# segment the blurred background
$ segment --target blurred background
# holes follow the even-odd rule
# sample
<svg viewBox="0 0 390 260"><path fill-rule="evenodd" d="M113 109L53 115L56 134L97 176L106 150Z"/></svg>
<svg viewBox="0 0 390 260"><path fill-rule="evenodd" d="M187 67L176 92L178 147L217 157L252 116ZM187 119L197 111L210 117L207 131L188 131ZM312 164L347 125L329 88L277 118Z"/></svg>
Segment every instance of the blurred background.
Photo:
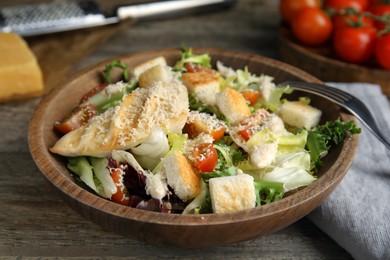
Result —
<svg viewBox="0 0 390 260"><path fill-rule="evenodd" d="M137 51L160 48L173 47L210 47L240 50L262 55L273 58L278 58L277 51L277 35L280 18L278 11L279 0L237 0L235 5L230 9L213 12L197 12L196 14L152 19L129 22L119 25L105 26L108 28L97 28L66 33L58 33L46 36L26 37L27 41L39 60L45 75L47 83L49 88L53 87L58 79L57 73L62 77L66 74L62 70L74 72L84 67L107 58ZM128 4L148 3L152 1L126 0L109 1L97 0L95 1L103 12L108 16L114 15L116 7ZM41 0L1 0L0 8L15 5L48 2ZM62 60L62 66L58 66L57 60Z"/></svg>

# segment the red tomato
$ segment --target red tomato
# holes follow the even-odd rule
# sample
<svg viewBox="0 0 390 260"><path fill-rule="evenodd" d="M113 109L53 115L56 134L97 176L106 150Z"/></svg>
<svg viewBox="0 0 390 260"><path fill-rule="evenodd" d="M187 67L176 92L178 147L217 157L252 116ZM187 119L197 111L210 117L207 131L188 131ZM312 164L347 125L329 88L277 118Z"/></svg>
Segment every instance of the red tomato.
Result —
<svg viewBox="0 0 390 260"><path fill-rule="evenodd" d="M122 170L118 168L111 170L111 176L117 188L117 192L116 193L112 195L111 200L114 202L124 205L129 205L129 201L130 201L129 195L123 183L123 181Z"/></svg>
<svg viewBox="0 0 390 260"><path fill-rule="evenodd" d="M279 10L283 20L288 22L292 22L291 21L296 14L303 9L307 7L318 7L318 9L321 5L321 1L319 0L281 0L279 6Z"/></svg>
<svg viewBox="0 0 390 260"><path fill-rule="evenodd" d="M382 16L387 22L390 25L390 4L377 4L375 5L370 6L369 11L370 12L375 15L378 16ZM375 21L375 27L379 29L380 30L385 29L386 25L386 24L380 21ZM385 15L388 15L387 18L388 19L385 19L386 17Z"/></svg>
<svg viewBox="0 0 390 260"><path fill-rule="evenodd" d="M375 47L375 57L380 66L388 70L390 70L390 34L385 34L377 39Z"/></svg>
<svg viewBox="0 0 390 260"><path fill-rule="evenodd" d="M224 136L225 130L224 128L220 128L222 129L215 130L210 133L214 140L214 142L217 142L218 141Z"/></svg>
<svg viewBox="0 0 390 260"><path fill-rule="evenodd" d="M212 172L215 168L217 164L218 160L218 155L216 150L213 144L211 143L204 143L197 145L194 149L192 153L194 166L201 172Z"/></svg>
<svg viewBox="0 0 390 260"><path fill-rule="evenodd" d="M85 102L90 98L96 94L102 91L108 84L109 83L105 83L101 84L95 87L85 94L82 98L80 102L80 104L84 103Z"/></svg>
<svg viewBox="0 0 390 260"><path fill-rule="evenodd" d="M362 16L360 17L357 15L335 15L332 20L333 20L333 25L334 31L335 31L342 28L349 27L356 25L361 26L374 26L374 21L373 19L366 16Z"/></svg>
<svg viewBox="0 0 390 260"><path fill-rule="evenodd" d="M260 96L260 92L253 90L248 89L248 90L241 91L241 93L244 97L246 101L248 101L251 106L255 104Z"/></svg>
<svg viewBox="0 0 390 260"><path fill-rule="evenodd" d="M304 9L297 14L292 21L292 29L293 33L298 40L302 43L308 45L320 45L327 41L330 37L332 32L332 23L330 18L325 12L318 8L313 7L309 7Z"/></svg>
<svg viewBox="0 0 390 260"><path fill-rule="evenodd" d="M335 51L339 58L345 61L353 63L361 63L366 61L373 55L374 47L376 36L376 30L372 27L346 27L335 32L333 40L333 47Z"/></svg>
<svg viewBox="0 0 390 260"><path fill-rule="evenodd" d="M76 108L70 115L60 122L55 122L55 123L54 127L60 132L64 134L65 134L73 130L78 128L83 125L87 123L96 113L95 109L94 109L93 105L89 104L88 105Z"/></svg>
<svg viewBox="0 0 390 260"><path fill-rule="evenodd" d="M252 131L251 131L248 129L242 129L244 130L240 130L239 133L244 139L246 141L247 141L251 138L253 134Z"/></svg>
<svg viewBox="0 0 390 260"><path fill-rule="evenodd" d="M340 10L348 8L352 8L359 12L366 10L369 4L368 0L325 0L324 5L326 7L338 10Z"/></svg>

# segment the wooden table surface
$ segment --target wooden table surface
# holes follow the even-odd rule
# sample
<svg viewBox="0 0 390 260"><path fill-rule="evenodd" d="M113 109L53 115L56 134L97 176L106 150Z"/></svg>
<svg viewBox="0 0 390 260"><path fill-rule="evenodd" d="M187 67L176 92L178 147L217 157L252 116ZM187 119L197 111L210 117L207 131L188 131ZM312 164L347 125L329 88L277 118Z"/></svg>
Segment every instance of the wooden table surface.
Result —
<svg viewBox="0 0 390 260"><path fill-rule="evenodd" d="M84 219L68 207L44 180L31 157L27 142L27 129L29 120L40 98L0 104L0 259L33 258L87 259L108 258L112 259L125 258L175 258L246 259L250 258L269 259L351 259L350 255L330 238L305 218L286 228L269 236L229 246L192 250L151 245L129 239L104 231L98 226ZM277 59L277 30L280 20L277 7L279 1L271 0L240 0L232 10L208 14L188 16L162 20L141 21L126 28L111 36L103 45L95 46L88 55L72 61L70 73L101 60L114 56L142 50L181 46L226 48L250 52ZM16 2L26 3L35 1L14 1L2 0L0 5L6 6ZM52 55L68 51L65 49L55 49L45 55Z"/></svg>

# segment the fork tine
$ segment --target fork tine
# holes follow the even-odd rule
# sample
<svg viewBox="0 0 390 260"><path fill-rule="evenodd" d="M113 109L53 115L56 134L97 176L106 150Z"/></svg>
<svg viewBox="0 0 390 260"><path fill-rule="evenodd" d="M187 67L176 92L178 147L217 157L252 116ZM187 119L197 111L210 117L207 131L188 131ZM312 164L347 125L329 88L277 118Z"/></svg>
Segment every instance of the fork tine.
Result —
<svg viewBox="0 0 390 260"><path fill-rule="evenodd" d="M290 84L295 86L295 84L297 84L301 87L306 89L306 90L310 89L314 89L318 92L320 92L324 95L326 95L341 103L346 102L350 102L357 98L352 95L344 91L334 87L328 85L324 85L312 83L310 83L310 86L301 82L296 82L290 81Z"/></svg>
<svg viewBox="0 0 390 260"><path fill-rule="evenodd" d="M333 88L322 85L310 83L310 86L301 82L288 81L281 84L283 86L291 86L293 89L305 91L314 94L319 95L325 98L335 102L340 105L342 103L347 99L342 95L336 95L334 91L333 92Z"/></svg>
<svg viewBox="0 0 390 260"><path fill-rule="evenodd" d="M367 107L362 101L354 97L353 102L349 102L348 105L344 105L343 107L353 114L363 125L365 125L368 130L389 149L390 149L390 143L381 132L375 119L368 108Z"/></svg>

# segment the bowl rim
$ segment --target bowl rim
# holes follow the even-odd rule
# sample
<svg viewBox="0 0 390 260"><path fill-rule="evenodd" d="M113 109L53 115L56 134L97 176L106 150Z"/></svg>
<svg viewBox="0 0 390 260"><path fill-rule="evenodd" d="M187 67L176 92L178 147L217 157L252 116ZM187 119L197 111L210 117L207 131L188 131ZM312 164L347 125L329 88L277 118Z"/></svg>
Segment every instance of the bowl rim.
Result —
<svg viewBox="0 0 390 260"><path fill-rule="evenodd" d="M40 160L40 156L56 156L49 152L48 147L44 147L45 132L53 129L42 128L46 112L44 104L49 101L55 96L66 90L66 84L75 80L89 71L94 70L113 60L122 59L133 59L137 57L154 54L159 55L169 55L179 53L179 48L165 48L131 53L110 58L91 65L83 69L61 82L44 96L36 108L28 125L28 143L30 151L35 162L45 179L64 195L82 204L87 205L99 211L122 218L145 223L179 226L201 226L218 225L243 222L273 215L287 209L293 209L319 195L315 190L321 187L323 192L329 193L334 189L329 189L336 183L340 182L345 175L353 160L348 161L348 157L354 157L358 144L358 139L357 135L350 137L343 143L340 154L326 174L335 173L330 182L327 178L319 178L313 183L299 191L273 203L250 209L232 213L216 214L185 215L181 214L165 214L143 210L121 205L105 199L83 188L76 183L67 179L56 164L49 160ZM192 48L195 53L209 53L211 57L215 54L230 56L238 55L242 58L255 62L266 63L270 66L288 69L290 73L299 77L304 77L309 81L323 83L313 76L297 68L282 62L255 54L235 50L208 48ZM341 117L350 120L356 120L354 116L340 112ZM338 167L347 161L346 169L342 171Z"/></svg>

